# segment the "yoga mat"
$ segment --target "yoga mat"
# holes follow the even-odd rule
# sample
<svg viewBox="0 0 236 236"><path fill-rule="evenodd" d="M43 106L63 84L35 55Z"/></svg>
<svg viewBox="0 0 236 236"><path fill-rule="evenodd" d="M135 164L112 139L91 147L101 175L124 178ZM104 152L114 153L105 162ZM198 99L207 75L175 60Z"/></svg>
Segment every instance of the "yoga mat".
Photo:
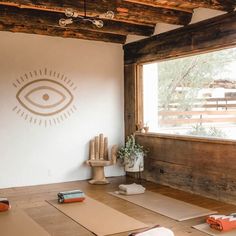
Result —
<svg viewBox="0 0 236 236"><path fill-rule="evenodd" d="M203 223L205 224L202 224L194 226L192 227L194 228L209 235L214 236L236 236L236 230L234 230L226 232L220 232L216 230L210 228L208 224L207 223Z"/></svg>
<svg viewBox="0 0 236 236"><path fill-rule="evenodd" d="M130 195L129 196L113 193L108 193L119 198L123 199L147 209L168 217L174 219L178 221L182 221L207 215L215 214L216 212L215 211L211 211L207 209L190 204L185 202L168 197L161 194L156 193L148 191L147 190L144 194Z"/></svg>
<svg viewBox="0 0 236 236"><path fill-rule="evenodd" d="M49 236L49 234L42 228L32 219L29 216L22 212L14 212L10 211L2 213L0 213L0 235L3 236L15 236L19 235L20 236Z"/></svg>
<svg viewBox="0 0 236 236"><path fill-rule="evenodd" d="M76 203L60 204L55 201L48 201L50 204L69 217L90 231L99 236L114 234L129 231L135 230L148 227L149 226L114 209L87 196L86 195L85 201Z"/></svg>

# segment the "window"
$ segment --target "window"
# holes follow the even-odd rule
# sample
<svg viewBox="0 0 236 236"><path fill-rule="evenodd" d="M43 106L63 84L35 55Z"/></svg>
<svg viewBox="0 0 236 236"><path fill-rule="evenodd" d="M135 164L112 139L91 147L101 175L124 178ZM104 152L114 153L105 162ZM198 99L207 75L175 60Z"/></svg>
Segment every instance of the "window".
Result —
<svg viewBox="0 0 236 236"><path fill-rule="evenodd" d="M178 59L148 64L143 65L143 120L145 125L149 126L149 131L153 132L186 135L192 135L236 139L236 48L231 48L209 53Z"/></svg>

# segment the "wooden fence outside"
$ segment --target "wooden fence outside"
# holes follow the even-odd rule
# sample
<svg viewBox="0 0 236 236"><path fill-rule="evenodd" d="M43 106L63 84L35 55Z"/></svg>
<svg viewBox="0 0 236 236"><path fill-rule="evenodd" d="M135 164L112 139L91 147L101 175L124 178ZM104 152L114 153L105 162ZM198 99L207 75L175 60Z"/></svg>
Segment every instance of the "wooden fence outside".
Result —
<svg viewBox="0 0 236 236"><path fill-rule="evenodd" d="M193 105L191 111L179 111L180 103L176 101L169 104L167 109L163 109L162 107L159 107L158 115L159 119L159 124L164 125L175 125L188 124L201 123L199 124L206 123L236 123L236 97L231 98L216 98L198 99Z"/></svg>

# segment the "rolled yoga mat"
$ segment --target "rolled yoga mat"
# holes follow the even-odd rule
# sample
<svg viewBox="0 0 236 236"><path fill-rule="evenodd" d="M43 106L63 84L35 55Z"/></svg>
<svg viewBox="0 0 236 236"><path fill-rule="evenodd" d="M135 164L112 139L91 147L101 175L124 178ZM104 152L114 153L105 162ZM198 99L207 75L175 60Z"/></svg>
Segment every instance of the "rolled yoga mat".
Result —
<svg viewBox="0 0 236 236"><path fill-rule="evenodd" d="M58 198L58 202L61 203L66 203L77 202L81 202L85 200L85 194L80 190L74 190L70 191L60 192L57 194Z"/></svg>
<svg viewBox="0 0 236 236"><path fill-rule="evenodd" d="M212 236L236 236L236 230L234 230L226 232L221 232L214 229L211 229L209 225L207 223L203 223L205 224L202 224L194 226L192 227L202 232Z"/></svg>
<svg viewBox="0 0 236 236"><path fill-rule="evenodd" d="M59 204L56 200L48 201L49 205L50 204L69 217L73 220L81 225L90 231L99 236L107 235L131 231L148 227L149 226L145 224L116 210L106 205L87 196L84 202L71 203L67 204Z"/></svg>
<svg viewBox="0 0 236 236"><path fill-rule="evenodd" d="M156 193L148 191L145 192L145 193L137 195L133 195L127 196L114 193L112 192L108 194L110 194L117 197L135 204L152 211L168 217L174 219L178 221L182 221L190 219L208 215L214 214L217 212L194 205L178 200Z"/></svg>
<svg viewBox="0 0 236 236"><path fill-rule="evenodd" d="M0 213L0 235L3 236L51 236L42 228L32 219L26 214L25 213L20 211L19 212L7 211L9 212L4 212Z"/></svg>
<svg viewBox="0 0 236 236"><path fill-rule="evenodd" d="M8 211L11 207L9 202L7 198L0 198L0 212Z"/></svg>

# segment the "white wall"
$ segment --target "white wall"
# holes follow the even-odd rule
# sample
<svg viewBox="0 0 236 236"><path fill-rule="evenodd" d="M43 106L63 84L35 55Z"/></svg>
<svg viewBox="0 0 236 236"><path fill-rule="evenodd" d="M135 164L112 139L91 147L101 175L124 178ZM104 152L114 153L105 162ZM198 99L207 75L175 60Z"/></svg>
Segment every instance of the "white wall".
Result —
<svg viewBox="0 0 236 236"><path fill-rule="evenodd" d="M33 35L16 33L0 32L0 139L0 188L41 184L48 183L87 179L91 176L90 168L84 164L88 156L88 141L100 132L104 133L109 139L109 145L122 143L123 139L123 54L121 45L100 42ZM46 68L64 74L76 84L78 88L74 93L77 110L70 118L59 124L46 127L30 123L11 110L16 104L16 88L11 84L24 73ZM123 171L120 166L106 168L106 176L122 175Z"/></svg>

